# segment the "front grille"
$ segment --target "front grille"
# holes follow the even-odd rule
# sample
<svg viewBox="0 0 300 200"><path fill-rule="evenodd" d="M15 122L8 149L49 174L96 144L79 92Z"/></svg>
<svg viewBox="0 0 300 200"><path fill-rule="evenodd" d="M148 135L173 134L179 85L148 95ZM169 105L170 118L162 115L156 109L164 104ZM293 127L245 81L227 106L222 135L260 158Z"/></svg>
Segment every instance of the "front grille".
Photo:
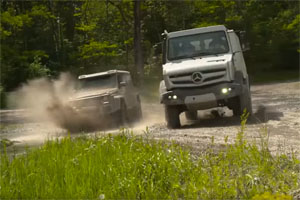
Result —
<svg viewBox="0 0 300 200"><path fill-rule="evenodd" d="M82 99L73 101L72 104L76 107L83 107L96 106L98 105L99 107L100 103L100 98L89 98L87 99Z"/></svg>
<svg viewBox="0 0 300 200"><path fill-rule="evenodd" d="M213 81L211 80L216 80L224 77L224 75L218 75L220 76L209 77L205 79L206 82Z"/></svg>
<svg viewBox="0 0 300 200"><path fill-rule="evenodd" d="M221 68L219 69L210 69L202 70L201 73L206 74L211 73L222 72L226 72L226 68Z"/></svg>
<svg viewBox="0 0 300 200"><path fill-rule="evenodd" d="M171 75L170 78L176 78L181 77L190 76L193 74L189 72L190 73L186 73L175 75Z"/></svg>
<svg viewBox="0 0 300 200"><path fill-rule="evenodd" d="M192 76L194 72L185 73L181 74L171 75L169 77L170 82L176 86L177 85L183 85L181 86L187 85L191 86L193 85L198 86L204 84L214 83L220 81L220 82L223 81L226 75L226 68L218 68L216 69L205 69L197 71L198 72L200 72L202 76L202 78L201 82L197 83L196 83L192 80Z"/></svg>

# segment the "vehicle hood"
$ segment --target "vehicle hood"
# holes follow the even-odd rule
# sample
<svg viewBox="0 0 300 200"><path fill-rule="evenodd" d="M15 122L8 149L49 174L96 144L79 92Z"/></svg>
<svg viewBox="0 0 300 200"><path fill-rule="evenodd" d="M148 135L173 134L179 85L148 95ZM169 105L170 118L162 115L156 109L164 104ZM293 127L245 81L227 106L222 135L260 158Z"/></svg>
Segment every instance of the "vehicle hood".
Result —
<svg viewBox="0 0 300 200"><path fill-rule="evenodd" d="M71 100L79 100L88 98L92 98L102 96L109 95L117 92L117 89L115 88L111 88L107 89L94 89L84 90L80 90L76 91L72 97L71 96Z"/></svg>
<svg viewBox="0 0 300 200"><path fill-rule="evenodd" d="M225 54L223 55L213 56L199 57L189 58L171 62L163 65L163 75L177 74L194 71L199 70L199 68L215 68L226 67L228 62L230 62L232 58L232 54Z"/></svg>

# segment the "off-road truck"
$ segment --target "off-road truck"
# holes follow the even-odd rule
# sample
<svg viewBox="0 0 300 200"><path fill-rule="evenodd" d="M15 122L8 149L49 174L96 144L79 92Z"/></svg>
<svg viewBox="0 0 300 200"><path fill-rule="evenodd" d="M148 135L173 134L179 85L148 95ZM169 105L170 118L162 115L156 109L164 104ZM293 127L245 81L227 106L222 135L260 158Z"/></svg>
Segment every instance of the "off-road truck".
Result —
<svg viewBox="0 0 300 200"><path fill-rule="evenodd" d="M83 113L89 115L94 115L99 118L99 122L101 120L107 121L108 119L118 123L123 124L141 119L142 115L140 98L138 93L134 87L132 81L131 77L129 72L125 71L115 70L111 70L109 71L84 75L80 75L78 78L79 83L74 95L70 101L73 108L77 112Z"/></svg>
<svg viewBox="0 0 300 200"><path fill-rule="evenodd" d="M166 30L163 34L163 81L161 81L159 90L160 94L160 101L165 107L165 117L169 128L176 128L180 127L180 113L185 112L186 118L193 120L197 119L197 111L217 107L222 107L226 106L233 111L233 115L241 115L245 108L251 115L252 109L249 79L243 55L243 51L247 47L246 43L242 43L236 32L228 29L224 25L213 26L186 30L168 33ZM242 38L244 32L239 32Z"/></svg>

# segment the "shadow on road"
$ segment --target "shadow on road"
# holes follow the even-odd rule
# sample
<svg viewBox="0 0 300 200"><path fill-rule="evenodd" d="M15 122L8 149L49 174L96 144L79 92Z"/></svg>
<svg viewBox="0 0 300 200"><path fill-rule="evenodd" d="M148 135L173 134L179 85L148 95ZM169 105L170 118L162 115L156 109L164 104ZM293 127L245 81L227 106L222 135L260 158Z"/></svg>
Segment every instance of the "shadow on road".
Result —
<svg viewBox="0 0 300 200"><path fill-rule="evenodd" d="M188 123L183 125L181 128L184 129L194 128L207 127L221 127L234 126L238 126L242 123L240 117L234 116L222 116L222 112L221 114L216 110L212 110L209 116L200 117L197 121L188 121ZM248 124L256 124L265 123L269 121L270 120L280 121L280 118L283 117L283 113L267 107L262 105L260 105L257 110L252 116L248 118L247 123Z"/></svg>

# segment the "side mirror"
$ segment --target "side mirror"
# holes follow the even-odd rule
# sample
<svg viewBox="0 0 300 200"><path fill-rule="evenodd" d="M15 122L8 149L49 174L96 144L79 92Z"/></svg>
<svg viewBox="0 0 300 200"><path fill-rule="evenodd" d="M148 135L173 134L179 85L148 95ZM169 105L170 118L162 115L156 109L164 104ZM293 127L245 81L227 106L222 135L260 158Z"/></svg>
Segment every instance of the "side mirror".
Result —
<svg viewBox="0 0 300 200"><path fill-rule="evenodd" d="M126 82L120 82L120 87L124 87L128 84Z"/></svg>
<svg viewBox="0 0 300 200"><path fill-rule="evenodd" d="M246 31L240 31L238 34L240 40L242 51L246 51L250 50L250 44L248 40L247 39L246 35Z"/></svg>
<svg viewBox="0 0 300 200"><path fill-rule="evenodd" d="M154 52L154 56L157 56L162 53L162 45L161 47L162 43L162 42L158 43L155 43L157 44L153 45Z"/></svg>

